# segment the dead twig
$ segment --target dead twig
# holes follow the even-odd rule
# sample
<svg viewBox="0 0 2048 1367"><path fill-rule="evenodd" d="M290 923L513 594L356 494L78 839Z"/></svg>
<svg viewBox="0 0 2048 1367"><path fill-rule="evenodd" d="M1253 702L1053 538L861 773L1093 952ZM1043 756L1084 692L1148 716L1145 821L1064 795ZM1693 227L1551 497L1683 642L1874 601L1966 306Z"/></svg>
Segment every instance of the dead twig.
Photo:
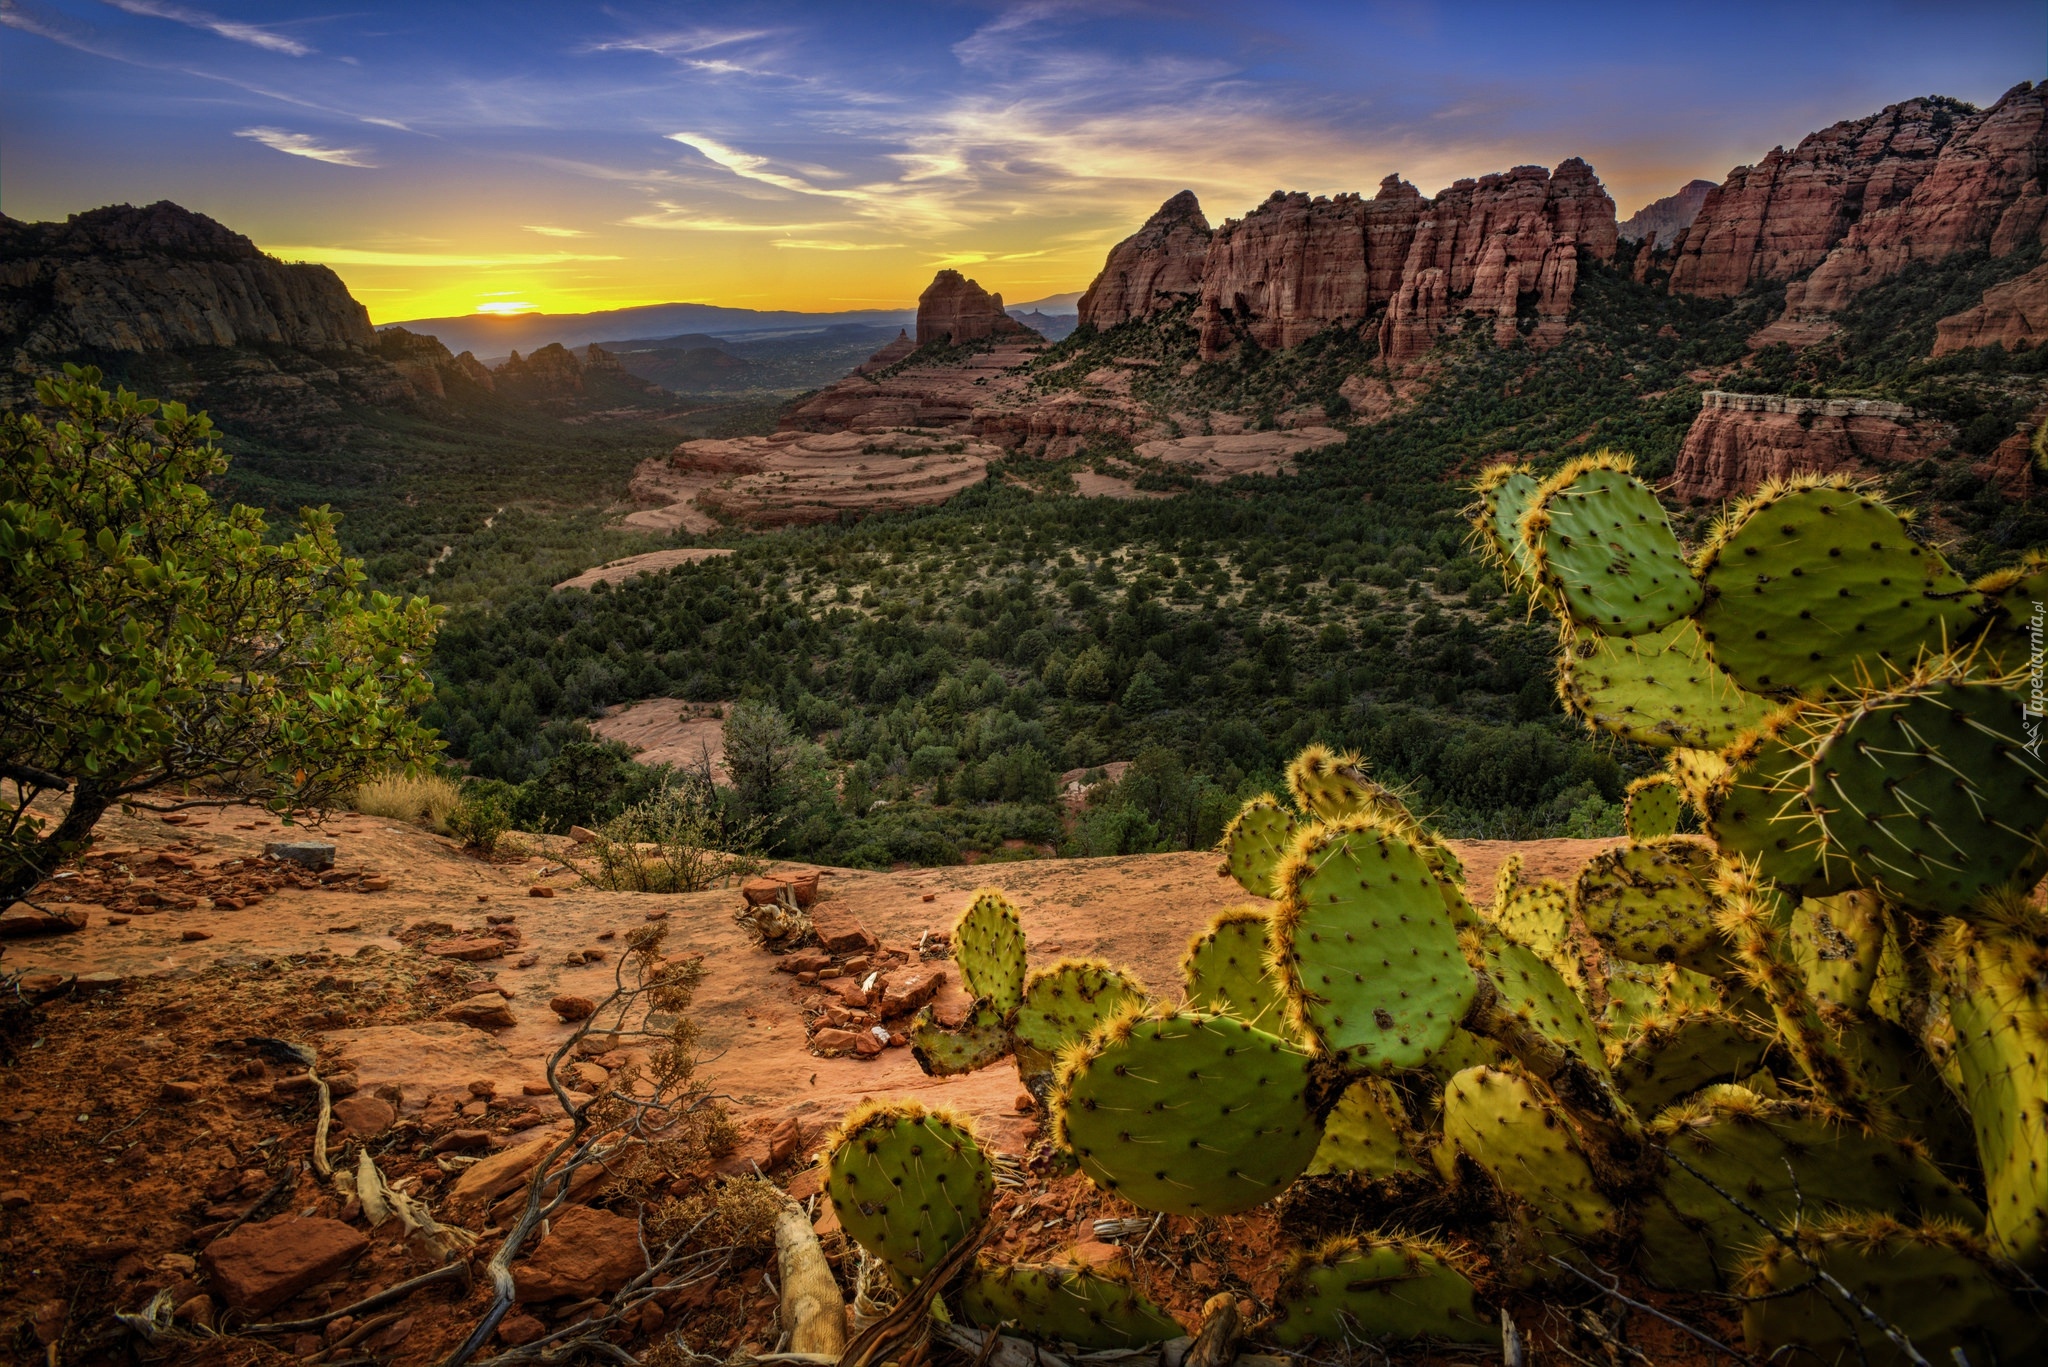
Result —
<svg viewBox="0 0 2048 1367"><path fill-rule="evenodd" d="M253 1324L239 1329L238 1334L259 1335L308 1332L321 1329L330 1322L341 1317L359 1315L391 1303L434 1283L460 1278L466 1291L471 1280L468 1260L456 1260L345 1306L302 1320Z"/></svg>
<svg viewBox="0 0 2048 1367"><path fill-rule="evenodd" d="M1680 1330L1704 1345L1746 1363L1755 1363L1755 1359L1745 1352L1735 1349L1652 1305L1630 1297L1619 1290L1619 1279L1601 1269L1602 1274L1612 1279L1612 1284L1603 1284L1569 1261L1550 1254L1550 1261L1568 1271L1596 1290L1630 1308L1650 1315Z"/></svg>

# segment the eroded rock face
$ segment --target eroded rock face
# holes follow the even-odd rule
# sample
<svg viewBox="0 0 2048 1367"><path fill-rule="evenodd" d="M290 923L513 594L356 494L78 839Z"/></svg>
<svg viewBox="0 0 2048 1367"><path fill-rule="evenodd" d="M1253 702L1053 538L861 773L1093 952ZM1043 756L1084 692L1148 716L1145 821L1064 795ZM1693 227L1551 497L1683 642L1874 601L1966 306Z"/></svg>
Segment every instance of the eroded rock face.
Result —
<svg viewBox="0 0 2048 1367"><path fill-rule="evenodd" d="M1137 232L1112 248L1102 271L1077 303L1079 323L1105 329L1133 319L1145 317L1199 293L1213 233L1193 191L1183 190L1167 200Z"/></svg>
<svg viewBox="0 0 2048 1367"><path fill-rule="evenodd" d="M0 215L0 346L38 358L83 350L142 352L264 344L308 351L369 350L375 341L367 313L329 267L286 263L261 253L249 239L200 214L162 200L145 208L117 205L71 216L64 223L27 223Z"/></svg>
<svg viewBox="0 0 2048 1367"><path fill-rule="evenodd" d="M1668 490L1678 500L1724 500L1747 494L1767 480L1804 472L1864 474L1927 457L1951 444L1956 434L1953 426L1923 417L1907 406L1870 400L1814 400L1708 391L1682 446Z"/></svg>
<svg viewBox="0 0 2048 1367"><path fill-rule="evenodd" d="M899 336L885 345L854 370L855 375L865 375L884 369L905 358L915 351L917 344L909 335L907 330L899 330Z"/></svg>
<svg viewBox="0 0 2048 1367"><path fill-rule="evenodd" d="M918 347L942 341L956 346L989 337L1036 337L1031 331L1005 313L1000 293L992 294L956 270L940 270L919 299L916 340Z"/></svg>
<svg viewBox="0 0 2048 1367"><path fill-rule="evenodd" d="M1912 260L1936 260L1967 247L1998 245L2008 252L2037 231L2048 206L2037 185L2045 155L2042 91L2023 82L1984 113L1938 97L1912 100L1811 134L1789 152L1779 147L1754 166L1736 168L1706 200L1680 244L1669 287L1674 292L1728 298L1759 280L1787 280L1811 270L1812 277L1787 289L1788 315L1838 310L1859 291L1888 278Z"/></svg>
<svg viewBox="0 0 2048 1367"><path fill-rule="evenodd" d="M1938 321L1933 352L1935 356L2001 343L2008 351L2048 341L2048 265L2043 265L2017 278L1986 289L1978 305Z"/></svg>
<svg viewBox="0 0 2048 1367"><path fill-rule="evenodd" d="M670 460L676 469L715 477L694 495L695 506L721 520L762 527L835 521L841 517L941 503L985 479L988 461L1002 452L984 443L928 433L883 431L812 433L788 431L772 435L682 442Z"/></svg>
<svg viewBox="0 0 2048 1367"><path fill-rule="evenodd" d="M1715 182L1696 178L1674 194L1654 201L1618 225L1618 235L1622 240L1669 245L1688 229L1697 216L1709 193L1718 188Z"/></svg>

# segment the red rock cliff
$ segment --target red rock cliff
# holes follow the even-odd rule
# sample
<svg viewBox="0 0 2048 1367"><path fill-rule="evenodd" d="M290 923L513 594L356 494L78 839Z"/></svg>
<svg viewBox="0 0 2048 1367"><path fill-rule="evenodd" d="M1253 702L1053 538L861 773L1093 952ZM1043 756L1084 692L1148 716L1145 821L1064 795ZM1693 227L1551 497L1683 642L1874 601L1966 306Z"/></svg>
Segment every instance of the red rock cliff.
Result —
<svg viewBox="0 0 2048 1367"><path fill-rule="evenodd" d="M1200 292L1204 265L1213 234L1193 191L1183 190L1166 201L1137 232L1111 249L1104 268L1078 302L1079 323L1105 329L1135 318L1144 317Z"/></svg>
<svg viewBox="0 0 2048 1367"><path fill-rule="evenodd" d="M1618 225L1618 235L1622 240L1661 244L1668 247L1694 222L1708 194L1718 188L1715 182L1695 178L1674 194L1654 201Z"/></svg>
<svg viewBox="0 0 2048 1367"><path fill-rule="evenodd" d="M1986 289L1978 305L1939 320L1933 350L1935 356L1999 343L2008 351L2048 341L2048 265L2040 266L2020 277Z"/></svg>
<svg viewBox="0 0 2048 1367"><path fill-rule="evenodd" d="M1745 495L1767 480L1804 472L1865 474L1932 455L1948 445L1957 434L1948 424L1925 419L1906 406L1869 400L1817 400L1708 391L1681 449L1668 489L1676 499L1718 501Z"/></svg>
<svg viewBox="0 0 2048 1367"><path fill-rule="evenodd" d="M954 269L940 270L919 299L916 339L918 347L941 341L957 345L989 337L1036 336L1005 313L1000 294L992 294Z"/></svg>
<svg viewBox="0 0 2048 1367"><path fill-rule="evenodd" d="M1678 246L1669 288L1676 292L1728 298L1760 280L1788 280L1812 270L1812 277L1788 290L1789 316L1837 310L1859 290L1889 277L1909 261L1935 259L1966 247L1999 244L2008 252L2038 228L2048 203L2038 192L2045 151L2041 91L2022 83L1984 113L1939 96L1906 101L1863 119L1844 121L1806 137L1790 153L1779 147L1754 166L1738 167L1706 200ZM2016 218L1999 231L2009 212L2032 221L2022 226Z"/></svg>

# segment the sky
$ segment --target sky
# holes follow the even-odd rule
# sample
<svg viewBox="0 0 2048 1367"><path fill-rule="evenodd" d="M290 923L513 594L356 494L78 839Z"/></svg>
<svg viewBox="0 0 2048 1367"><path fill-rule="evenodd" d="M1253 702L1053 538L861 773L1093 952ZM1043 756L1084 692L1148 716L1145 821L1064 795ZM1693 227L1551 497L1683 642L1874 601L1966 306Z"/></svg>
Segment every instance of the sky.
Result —
<svg viewBox="0 0 2048 1367"><path fill-rule="evenodd" d="M1369 193L1392 172L1432 195L1457 178L1578 155L1592 163L1625 215L1696 177L1714 179L1818 128L1924 93L1988 104L2015 83L2048 75L2048 6L2039 1L1629 4L1102 0L1003 3L438 3L434 0L241 3L233 0L0 0L0 213L49 220L105 204L169 199L218 219L281 258L329 264L379 323L484 311L578 312L667 301L822 311L909 306L939 267L955 267L1016 303L1086 288L1111 247L1176 190L1193 188L1213 223L1243 215L1275 189Z"/></svg>

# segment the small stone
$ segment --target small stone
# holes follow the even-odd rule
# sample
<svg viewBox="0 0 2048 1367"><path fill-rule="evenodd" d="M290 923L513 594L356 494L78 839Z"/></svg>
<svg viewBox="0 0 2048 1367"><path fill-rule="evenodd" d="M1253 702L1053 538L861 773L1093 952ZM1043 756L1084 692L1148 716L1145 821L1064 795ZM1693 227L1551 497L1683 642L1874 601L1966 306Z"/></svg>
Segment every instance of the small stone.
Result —
<svg viewBox="0 0 2048 1367"><path fill-rule="evenodd" d="M328 1323L322 1333L323 1341L331 1347L345 1338L355 1329L357 1322L353 1316L344 1315Z"/></svg>
<svg viewBox="0 0 2048 1367"><path fill-rule="evenodd" d="M539 955L535 953L528 953L521 956L515 963L515 968L524 969L535 967L539 961Z"/></svg>
<svg viewBox="0 0 2048 1367"><path fill-rule="evenodd" d="M200 1082L187 1080L165 1081L159 1093L159 1099L168 1103L181 1104L197 1101L203 1092Z"/></svg>
<svg viewBox="0 0 2048 1367"><path fill-rule="evenodd" d="M311 870L324 870L332 867L335 861L336 847L331 843L312 841L295 841L291 842L268 842L263 849L266 857L296 864Z"/></svg>
<svg viewBox="0 0 2048 1367"><path fill-rule="evenodd" d="M936 893L925 893L922 897L923 903L933 903L936 899Z"/></svg>
<svg viewBox="0 0 2048 1367"><path fill-rule="evenodd" d="M833 901L816 906L811 913L813 929L822 948L835 955L847 955L873 951L877 942L856 917L841 902Z"/></svg>
<svg viewBox="0 0 2048 1367"><path fill-rule="evenodd" d="M599 838L598 833L580 825L572 825L568 833L569 837L578 844L586 844L595 843Z"/></svg>
<svg viewBox="0 0 2048 1367"><path fill-rule="evenodd" d="M610 941L616 938L616 931L607 931L599 933L596 937L599 941Z"/></svg>
<svg viewBox="0 0 2048 1367"><path fill-rule="evenodd" d="M796 979L800 985L814 985L818 982L819 974L814 971L804 971L796 973Z"/></svg>
<svg viewBox="0 0 2048 1367"><path fill-rule="evenodd" d="M801 1129L795 1117L789 1117L781 1121L769 1135L768 1142L769 1161L766 1166L771 1169L779 1166L795 1157L801 1145Z"/></svg>
<svg viewBox="0 0 2048 1367"><path fill-rule="evenodd" d="M610 1073L595 1063L580 1061L568 1066L567 1075L570 1084L578 1090L595 1093L603 1089L610 1081Z"/></svg>
<svg viewBox="0 0 2048 1367"><path fill-rule="evenodd" d="M109 915L106 919L106 924L110 926L126 925L130 923L132 918L125 915Z"/></svg>
<svg viewBox="0 0 2048 1367"><path fill-rule="evenodd" d="M378 876L366 876L361 881L359 885L361 892L378 892L388 890L392 886L391 881L388 877Z"/></svg>
<svg viewBox="0 0 2048 1367"><path fill-rule="evenodd" d="M471 1152L489 1147L490 1133L482 1129L458 1129L447 1132L434 1141L430 1150L436 1154L456 1152Z"/></svg>
<svg viewBox="0 0 2048 1367"><path fill-rule="evenodd" d="M553 1219L550 1233L526 1259L514 1266L517 1299L522 1303L531 1304L566 1298L580 1299L610 1294L646 1268L637 1221L588 1206L574 1204Z"/></svg>
<svg viewBox="0 0 2048 1367"><path fill-rule="evenodd" d="M775 965L778 971L796 974L807 972L815 972L831 965L831 956L819 950L801 950L780 957Z"/></svg>
<svg viewBox="0 0 2048 1367"><path fill-rule="evenodd" d="M485 1030L497 1030L511 1027L517 1023L501 996L490 994L470 998L447 1007L440 1014L439 1018L469 1025Z"/></svg>
<svg viewBox="0 0 2048 1367"><path fill-rule="evenodd" d="M487 925L494 926L510 925L517 921L517 913L487 913L485 918Z"/></svg>
<svg viewBox="0 0 2048 1367"><path fill-rule="evenodd" d="M532 1342L547 1332L545 1324L534 1316L524 1313L513 1313L502 1320L496 1331L499 1341L507 1346L516 1347ZM572 834L581 828L572 828Z"/></svg>
<svg viewBox="0 0 2048 1367"><path fill-rule="evenodd" d="M532 898L552 898L557 894L553 887L543 884L537 884L528 887L528 896Z"/></svg>
<svg viewBox="0 0 2048 1367"><path fill-rule="evenodd" d="M884 1019L908 1014L929 1003L946 980L945 970L919 967L896 970L886 975L880 982L880 1010Z"/></svg>
<svg viewBox="0 0 2048 1367"><path fill-rule="evenodd" d="M507 946L503 940L493 936L470 936L428 942L425 949L428 954L450 960L477 962L501 958L507 953Z"/></svg>
<svg viewBox="0 0 2048 1367"><path fill-rule="evenodd" d="M564 1022L571 1022L586 1019L595 1013L596 1003L588 997L568 994L563 994L553 997L549 1004L551 1010Z"/></svg>
<svg viewBox="0 0 2048 1367"><path fill-rule="evenodd" d="M212 938L211 932L189 927L181 932L180 939L184 942L199 942L208 940Z"/></svg>
<svg viewBox="0 0 2048 1367"><path fill-rule="evenodd" d="M857 1050L862 1041L872 1042L865 1034L834 1028L824 1028L812 1034L810 1043L814 1051L829 1057L833 1057Z"/></svg>
<svg viewBox="0 0 2048 1367"><path fill-rule="evenodd" d="M0 1210L19 1210L32 1204L33 1197L25 1190L20 1188L0 1189Z"/></svg>
<svg viewBox="0 0 2048 1367"><path fill-rule="evenodd" d="M857 1054L864 1057L871 1057L880 1054L884 1046L883 1041L876 1038L872 1032L864 1031L856 1035L854 1048Z"/></svg>
<svg viewBox="0 0 2048 1367"><path fill-rule="evenodd" d="M1016 1095L1014 1102L1014 1110L1020 1114L1028 1114L1036 1110L1036 1101L1030 1092L1020 1090Z"/></svg>
<svg viewBox="0 0 2048 1367"><path fill-rule="evenodd" d="M497 1089L494 1081L487 1079L477 1079L468 1083L468 1091L474 1097L490 1100L495 1098Z"/></svg>
<svg viewBox="0 0 2048 1367"><path fill-rule="evenodd" d="M527 1097L546 1097L552 1095L552 1088L545 1082L529 1082L522 1083L521 1090L523 1095Z"/></svg>
<svg viewBox="0 0 2048 1367"><path fill-rule="evenodd" d="M179 1304L173 1312L173 1318L201 1329L211 1329L214 1316L214 1302L210 1296L202 1293L193 1296Z"/></svg>
<svg viewBox="0 0 2048 1367"><path fill-rule="evenodd" d="M375 1096L355 1095L335 1103L332 1108L332 1117L345 1135L360 1139L373 1139L384 1133L396 1120L396 1109L389 1102Z"/></svg>
<svg viewBox="0 0 2048 1367"><path fill-rule="evenodd" d="M780 900L784 890L788 885L781 879L770 877L756 877L745 880L740 889L747 906L760 906L772 904Z"/></svg>

